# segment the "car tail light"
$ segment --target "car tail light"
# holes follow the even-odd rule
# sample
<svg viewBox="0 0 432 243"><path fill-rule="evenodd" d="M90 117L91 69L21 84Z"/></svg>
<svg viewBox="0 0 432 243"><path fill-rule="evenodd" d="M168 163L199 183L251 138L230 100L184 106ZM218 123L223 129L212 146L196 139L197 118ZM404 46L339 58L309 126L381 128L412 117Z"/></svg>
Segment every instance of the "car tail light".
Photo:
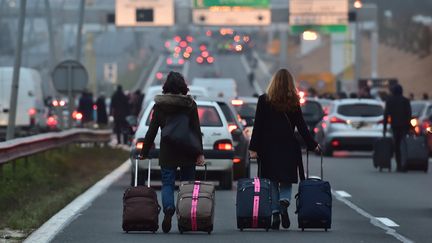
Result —
<svg viewBox="0 0 432 243"><path fill-rule="evenodd" d="M241 159L239 158L234 158L233 161L233 163L237 164L235 163L240 163L241 161Z"/></svg>
<svg viewBox="0 0 432 243"><path fill-rule="evenodd" d="M82 120L83 116L83 114L79 112L76 112L74 118L77 120Z"/></svg>
<svg viewBox="0 0 432 243"><path fill-rule="evenodd" d="M62 107L66 105L66 102L63 100L62 99L59 103L60 106Z"/></svg>
<svg viewBox="0 0 432 243"><path fill-rule="evenodd" d="M313 129L314 133L318 133L319 131L320 130L316 127Z"/></svg>
<svg viewBox="0 0 432 243"><path fill-rule="evenodd" d="M156 78L159 80L161 80L163 77L163 73L161 72L157 72L156 74Z"/></svg>
<svg viewBox="0 0 432 243"><path fill-rule="evenodd" d="M193 37L191 36L187 36L186 39L188 42L193 42Z"/></svg>
<svg viewBox="0 0 432 243"><path fill-rule="evenodd" d="M238 128L238 126L234 124L230 124L228 127L228 129L230 133L236 129Z"/></svg>
<svg viewBox="0 0 432 243"><path fill-rule="evenodd" d="M168 48L170 47L170 42L168 41L165 42L165 47Z"/></svg>
<svg viewBox="0 0 432 243"><path fill-rule="evenodd" d="M56 118L53 116L49 116L46 123L47 123L48 126L53 127L57 126L58 123Z"/></svg>
<svg viewBox="0 0 432 243"><path fill-rule="evenodd" d="M33 116L36 115L36 111L37 112L35 108L30 108L28 111L29 116Z"/></svg>
<svg viewBox="0 0 432 243"><path fill-rule="evenodd" d="M177 45L174 49L175 54L177 54L181 52L181 48L178 46Z"/></svg>
<svg viewBox="0 0 432 243"><path fill-rule="evenodd" d="M191 53L193 50L194 49L190 46L189 45L186 49L186 52Z"/></svg>
<svg viewBox="0 0 432 243"><path fill-rule="evenodd" d="M198 56L196 60L198 64L199 62L200 64L203 63L204 59L200 56L199 57Z"/></svg>
<svg viewBox="0 0 432 243"><path fill-rule="evenodd" d="M426 127L426 132L430 134L432 134L432 128L430 125L427 129Z"/></svg>
<svg viewBox="0 0 432 243"><path fill-rule="evenodd" d="M207 58L207 62L211 64L212 63L214 62L214 57L210 56Z"/></svg>
<svg viewBox="0 0 432 243"><path fill-rule="evenodd" d="M347 124L347 121L337 117L331 117L330 119L330 123L336 123L343 124Z"/></svg>
<svg viewBox="0 0 432 243"><path fill-rule="evenodd" d="M179 45L180 45L181 48L186 48L188 45L186 41L181 41Z"/></svg>
<svg viewBox="0 0 432 243"><path fill-rule="evenodd" d="M171 65L173 62L172 58L168 58L166 62L168 65Z"/></svg>
<svg viewBox="0 0 432 243"><path fill-rule="evenodd" d="M201 44L199 48L201 51L205 51L207 49L206 45L202 44L202 46Z"/></svg>
<svg viewBox="0 0 432 243"><path fill-rule="evenodd" d="M207 58L209 55L208 51L203 51L201 54L202 57Z"/></svg>
<svg viewBox="0 0 432 243"><path fill-rule="evenodd" d="M240 106L244 104L244 101L243 100L235 99L231 101L231 104L234 106Z"/></svg>
<svg viewBox="0 0 432 243"><path fill-rule="evenodd" d="M231 141L229 140L220 140L222 141L217 141L214 145L214 149L216 150L231 151L233 150L233 146Z"/></svg>
<svg viewBox="0 0 432 243"><path fill-rule="evenodd" d="M411 126L414 127L418 126L419 123L417 118L412 118L410 121Z"/></svg>
<svg viewBox="0 0 432 243"><path fill-rule="evenodd" d="M174 39L174 41L178 43L179 42L181 41L181 37L179 36L175 36Z"/></svg>
<svg viewBox="0 0 432 243"><path fill-rule="evenodd" d="M53 100L52 103L53 106L55 107L59 106L59 102L57 100Z"/></svg>
<svg viewBox="0 0 432 243"><path fill-rule="evenodd" d="M306 103L306 99L305 98L301 98L299 99L300 105L304 105Z"/></svg>
<svg viewBox="0 0 432 243"><path fill-rule="evenodd" d="M423 121L422 125L422 129L425 130L427 130L427 128L431 127L431 123L430 122L426 120L427 121Z"/></svg>
<svg viewBox="0 0 432 243"><path fill-rule="evenodd" d="M333 140L331 143L331 144L333 147L337 147L340 146L340 141L338 140Z"/></svg>
<svg viewBox="0 0 432 243"><path fill-rule="evenodd" d="M327 128L327 123L323 122L321 125L323 129Z"/></svg>
<svg viewBox="0 0 432 243"><path fill-rule="evenodd" d="M141 149L143 148L144 144L144 142L143 141L139 141L137 142L136 143L136 149L142 150Z"/></svg>
<svg viewBox="0 0 432 243"><path fill-rule="evenodd" d="M185 60L183 59L179 59L179 64L182 65L184 64Z"/></svg>

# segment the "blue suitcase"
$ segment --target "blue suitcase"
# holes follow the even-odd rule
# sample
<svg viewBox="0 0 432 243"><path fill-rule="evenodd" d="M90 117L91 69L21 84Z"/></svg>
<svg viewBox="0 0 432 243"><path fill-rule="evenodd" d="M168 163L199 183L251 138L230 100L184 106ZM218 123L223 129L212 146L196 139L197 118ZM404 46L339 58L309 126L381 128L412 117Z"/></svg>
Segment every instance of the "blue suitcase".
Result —
<svg viewBox="0 0 432 243"><path fill-rule="evenodd" d="M237 227L242 231L247 228L259 228L269 230L271 226L272 209L271 208L271 187L270 180L257 177L253 178L244 178L239 180L237 184L236 214L237 218Z"/></svg>
<svg viewBox="0 0 432 243"><path fill-rule="evenodd" d="M323 158L321 154L321 178L310 178L309 176L308 161L309 157L307 152L307 175L305 180L300 181L297 195L295 196L296 200L296 212L298 216L298 227L304 231L304 229L312 228L325 229L325 231L331 228L332 208L332 200L331 187L329 182L323 180Z"/></svg>

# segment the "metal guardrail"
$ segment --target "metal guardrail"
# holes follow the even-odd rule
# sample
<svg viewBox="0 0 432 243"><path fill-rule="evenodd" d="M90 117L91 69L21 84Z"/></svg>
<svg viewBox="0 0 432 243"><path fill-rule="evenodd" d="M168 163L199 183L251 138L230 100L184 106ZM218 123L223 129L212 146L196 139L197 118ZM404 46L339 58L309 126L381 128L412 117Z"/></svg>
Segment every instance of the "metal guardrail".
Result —
<svg viewBox="0 0 432 243"><path fill-rule="evenodd" d="M101 130L79 129L72 129L66 131L58 132L54 132L42 134L10 140L11 141L0 142L0 166L14 160L32 155L41 152L60 147L72 143L109 143L112 134L111 130Z"/></svg>

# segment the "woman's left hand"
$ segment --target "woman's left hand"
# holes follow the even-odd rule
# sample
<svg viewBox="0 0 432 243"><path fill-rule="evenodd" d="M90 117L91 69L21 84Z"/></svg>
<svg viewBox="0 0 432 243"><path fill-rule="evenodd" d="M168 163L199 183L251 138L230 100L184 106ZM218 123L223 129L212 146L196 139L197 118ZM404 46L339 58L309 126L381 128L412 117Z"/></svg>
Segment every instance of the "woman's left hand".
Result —
<svg viewBox="0 0 432 243"><path fill-rule="evenodd" d="M318 144L314 150L316 151L314 152L321 153L322 150L320 145Z"/></svg>

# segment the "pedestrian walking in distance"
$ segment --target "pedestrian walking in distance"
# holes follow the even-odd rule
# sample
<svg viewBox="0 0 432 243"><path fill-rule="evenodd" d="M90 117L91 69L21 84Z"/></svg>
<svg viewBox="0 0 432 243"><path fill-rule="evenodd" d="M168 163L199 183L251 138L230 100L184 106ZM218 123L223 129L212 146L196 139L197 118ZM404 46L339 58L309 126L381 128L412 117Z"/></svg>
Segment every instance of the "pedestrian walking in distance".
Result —
<svg viewBox="0 0 432 243"><path fill-rule="evenodd" d="M299 97L294 84L294 78L288 70L284 69L280 69L273 77L267 89L267 93L260 96L258 100L254 126L249 148L250 158L257 158L261 171L261 177L266 178L271 180L272 188L272 209L273 215L272 228L278 230L282 219L282 228L289 228L290 222L287 210L290 204L292 189L292 184L298 182L298 170L299 166L302 161L301 147L294 135L295 126L303 138L309 150L321 151L319 145L315 142L310 133L304 120L300 106Z"/></svg>
<svg viewBox="0 0 432 243"><path fill-rule="evenodd" d="M125 132L129 126L127 123L126 118L130 112L128 100L127 96L123 92L122 86L120 84L116 90L111 99L110 112L114 119L114 133L116 133L118 144L121 144L121 138L123 134L123 143L127 145L128 136Z"/></svg>
<svg viewBox="0 0 432 243"><path fill-rule="evenodd" d="M403 87L397 84L391 88L392 95L387 99L385 107L384 116L384 125L383 134L385 135L387 131L387 125L390 119L391 128L393 133L394 144L394 148L397 167L397 171L400 172L402 171L401 162L401 152L400 147L402 139L406 136L409 131L411 125L410 122L412 114L410 100L403 96Z"/></svg>
<svg viewBox="0 0 432 243"><path fill-rule="evenodd" d="M153 108L153 115L147 132L145 136L144 145L140 155L141 158L147 158L160 126L162 133L160 145L159 165L161 166L162 184L162 189L161 189L164 218L162 224L163 232L168 233L171 228L171 219L175 212L174 195L176 173L179 166L180 168L180 180L185 181L191 181L195 180L195 166L204 164L204 159L202 145L202 139L200 125L197 108L197 105L191 96L187 95L189 90L183 76L177 72L170 72L163 86L163 94L155 96L155 104ZM180 115L187 115L189 122L190 131L198 143L196 152L191 152L174 145L164 137L164 129L170 125L169 122L173 122L172 118Z"/></svg>
<svg viewBox="0 0 432 243"><path fill-rule="evenodd" d="M97 112L97 123L99 128L105 128L108 124L108 119L106 103L104 94L101 94L98 98L96 102Z"/></svg>

